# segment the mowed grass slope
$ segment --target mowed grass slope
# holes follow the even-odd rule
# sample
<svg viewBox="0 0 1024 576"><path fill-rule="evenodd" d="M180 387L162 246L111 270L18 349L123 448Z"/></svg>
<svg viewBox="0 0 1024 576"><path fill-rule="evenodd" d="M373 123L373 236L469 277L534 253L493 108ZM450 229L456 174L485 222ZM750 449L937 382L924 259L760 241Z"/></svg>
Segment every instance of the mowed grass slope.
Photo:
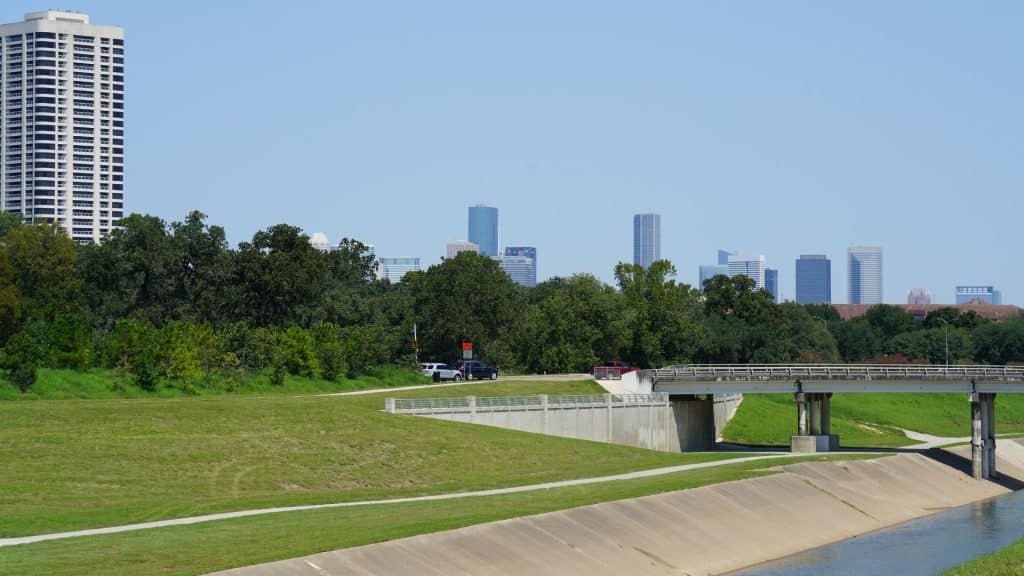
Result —
<svg viewBox="0 0 1024 576"><path fill-rule="evenodd" d="M833 396L831 404L831 432L839 435L843 447L890 447L914 444L899 429L906 429L940 436L961 437L970 435L970 412L966 394L842 394L838 393ZM790 436L796 433L798 410L791 394L747 394L733 419L722 433L727 441L752 445L789 446ZM1024 432L1024 396L1014 394L998 395L996 402L996 430L999 434Z"/></svg>
<svg viewBox="0 0 1024 576"><path fill-rule="evenodd" d="M136 398L143 399L188 397L226 394L241 395L268 394L273 395L352 391L356 390L431 384L431 380L420 374L397 368L386 367L373 369L370 373L354 379L341 378L337 381L305 378L286 375L282 385L273 385L267 375L249 374L231 380L222 374L212 375L210 381L199 384L186 393L179 381L158 380L155 391L145 391L133 383L130 375L120 374L116 371L97 368L86 370L39 368L36 382L28 393L21 393L0 371L0 400L75 399L105 399Z"/></svg>
<svg viewBox="0 0 1024 576"><path fill-rule="evenodd" d="M609 474L731 456L673 454L381 412L386 394L343 397L246 397L216 396L199 398L0 402L0 511L0 537L36 534L263 507L385 498L482 489ZM397 393L402 397L429 396L597 393L602 390L593 382L501 382Z"/></svg>
<svg viewBox="0 0 1024 576"><path fill-rule="evenodd" d="M291 512L102 536L84 537L0 549L0 573L8 576L116 574L120 576L179 575L198 574L439 531L591 504L773 474L772 466L798 461L791 459L770 459L674 473L646 478L494 496L450 500ZM846 455L806 457L799 460L852 459L858 455Z"/></svg>

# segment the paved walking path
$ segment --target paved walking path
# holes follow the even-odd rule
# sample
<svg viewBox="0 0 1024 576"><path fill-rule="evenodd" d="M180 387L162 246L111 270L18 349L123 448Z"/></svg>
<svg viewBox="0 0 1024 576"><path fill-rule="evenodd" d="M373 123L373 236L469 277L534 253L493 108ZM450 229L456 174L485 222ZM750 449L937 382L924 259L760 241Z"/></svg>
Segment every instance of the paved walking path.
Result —
<svg viewBox="0 0 1024 576"><path fill-rule="evenodd" d="M493 489L381 500L357 501L310 505L268 508L202 515L198 516L117 526L11 538L0 538L0 547L77 537L109 534L164 527L195 524L213 521L276 513L399 503L444 500L482 496L489 496L591 484L620 480L630 480L710 467L782 457L806 456L806 454L794 454L787 452L774 453L658 468L612 475Z"/></svg>

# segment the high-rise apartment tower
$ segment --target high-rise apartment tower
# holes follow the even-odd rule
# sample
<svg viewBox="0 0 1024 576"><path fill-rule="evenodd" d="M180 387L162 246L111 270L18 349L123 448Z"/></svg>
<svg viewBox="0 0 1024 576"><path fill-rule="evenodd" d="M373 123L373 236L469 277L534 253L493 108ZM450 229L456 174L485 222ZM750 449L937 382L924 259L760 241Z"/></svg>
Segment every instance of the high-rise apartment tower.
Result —
<svg viewBox="0 0 1024 576"><path fill-rule="evenodd" d="M832 303L831 288L831 262L826 255L811 254L813 255L801 255L796 261L796 302L800 304L828 304Z"/></svg>
<svg viewBox="0 0 1024 576"><path fill-rule="evenodd" d="M878 247L849 247L848 252L848 304L883 304L883 266L882 249Z"/></svg>
<svg viewBox="0 0 1024 576"><path fill-rule="evenodd" d="M498 255L498 208L481 205L477 205L468 208L468 241L479 246L479 253L483 255L493 257Z"/></svg>
<svg viewBox="0 0 1024 576"><path fill-rule="evenodd" d="M661 259L660 250L660 215L652 213L634 214L634 254L633 263L646 269L655 261Z"/></svg>
<svg viewBox="0 0 1024 576"><path fill-rule="evenodd" d="M0 199L6 212L20 215L26 222L59 224L78 243L99 242L117 226L123 214L124 158L124 35L121 27L93 25L85 14L49 10L26 14L23 22L0 25L0 81Z"/></svg>

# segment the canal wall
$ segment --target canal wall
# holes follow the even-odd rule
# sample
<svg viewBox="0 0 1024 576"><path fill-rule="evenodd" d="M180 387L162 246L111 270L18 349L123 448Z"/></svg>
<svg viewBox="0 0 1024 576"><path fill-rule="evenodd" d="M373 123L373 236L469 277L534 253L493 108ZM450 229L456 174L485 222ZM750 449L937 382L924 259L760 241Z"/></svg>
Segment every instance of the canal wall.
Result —
<svg viewBox="0 0 1024 576"><path fill-rule="evenodd" d="M217 573L234 576L351 574L374 575L435 574L552 575L585 573L591 576L630 573L654 575L720 574L863 534L952 507L1003 494L1024 481L1024 446L1014 441L1001 441L997 452L1002 484L969 476L969 447L942 452L939 459L911 452L872 460L797 463L779 467L781 474L571 509L341 550Z"/></svg>

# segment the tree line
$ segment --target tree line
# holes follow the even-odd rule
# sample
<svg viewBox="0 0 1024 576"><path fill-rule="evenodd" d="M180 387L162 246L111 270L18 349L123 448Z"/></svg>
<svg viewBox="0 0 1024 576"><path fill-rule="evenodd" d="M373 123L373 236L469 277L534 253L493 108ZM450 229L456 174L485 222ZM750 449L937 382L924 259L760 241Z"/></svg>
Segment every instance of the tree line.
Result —
<svg viewBox="0 0 1024 576"><path fill-rule="evenodd" d="M860 318L843 321L833 307L778 303L746 276L711 278L701 290L675 280L676 270L669 261L657 261L646 269L622 262L614 268L615 287L587 274L553 278L530 289L515 284L492 259L468 252L408 275L399 284L377 279L375 257L364 244L347 238L329 253L315 249L301 229L283 223L260 231L236 248L229 247L222 227L208 224L202 212L191 212L183 221L167 223L155 216L132 214L100 245L75 245L57 225L24 225L15 216L0 216L0 363L16 386L30 389L38 366L80 369L95 367L121 371L146 390L166 379L189 391L215 380L230 384L245 375L261 374L280 384L286 373L330 380L357 376L381 365L415 366L411 328L418 327L418 359L444 361L458 357L463 341L472 341L478 357L511 372L584 372L606 360L622 360L644 368L687 363L878 362L945 362L947 342L950 362L1008 363L1024 360L1024 315L997 322L948 307L917 320L898 307L879 305Z"/></svg>

